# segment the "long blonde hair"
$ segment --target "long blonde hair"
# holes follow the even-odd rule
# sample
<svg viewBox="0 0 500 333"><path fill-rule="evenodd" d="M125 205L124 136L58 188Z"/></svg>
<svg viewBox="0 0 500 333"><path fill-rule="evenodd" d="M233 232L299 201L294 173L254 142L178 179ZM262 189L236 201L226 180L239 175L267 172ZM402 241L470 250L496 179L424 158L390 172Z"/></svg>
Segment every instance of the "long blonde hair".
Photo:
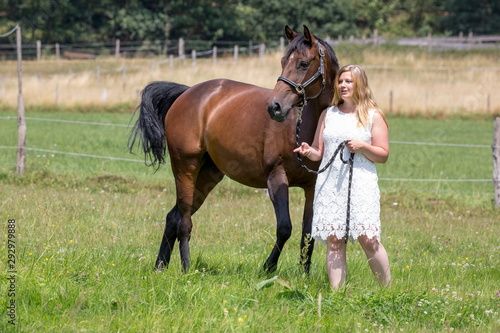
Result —
<svg viewBox="0 0 500 333"><path fill-rule="evenodd" d="M358 127L362 126L366 128L368 124L369 112L370 109L375 109L383 118L387 125L387 122L383 113L374 100L373 94L368 84L368 78L363 68L357 65L345 65L338 71L334 85L334 96L331 103L332 106L338 106L344 103L340 93L339 83L339 79L342 74L349 71L352 75L354 85L353 96L353 100L356 106L356 114L358 121Z"/></svg>

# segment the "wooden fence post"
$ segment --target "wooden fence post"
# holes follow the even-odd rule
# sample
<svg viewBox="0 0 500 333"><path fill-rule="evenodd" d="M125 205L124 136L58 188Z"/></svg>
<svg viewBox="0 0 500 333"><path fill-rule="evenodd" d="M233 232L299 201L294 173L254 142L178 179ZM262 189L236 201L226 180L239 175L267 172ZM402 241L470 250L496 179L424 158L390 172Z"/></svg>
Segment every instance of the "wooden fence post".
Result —
<svg viewBox="0 0 500 333"><path fill-rule="evenodd" d="M57 43L55 44L56 60L57 66L60 67L60 47L59 43Z"/></svg>
<svg viewBox="0 0 500 333"><path fill-rule="evenodd" d="M284 41L284 37L280 37L280 54L283 54L284 52L284 47L285 43Z"/></svg>
<svg viewBox="0 0 500 333"><path fill-rule="evenodd" d="M393 110L393 91L391 88L390 93L389 109L389 113L392 114Z"/></svg>
<svg viewBox="0 0 500 333"><path fill-rule="evenodd" d="M234 45L234 60L237 64L238 59L239 47L238 45Z"/></svg>
<svg viewBox="0 0 500 333"><path fill-rule="evenodd" d="M262 42L259 46L259 55L262 60L265 56L265 44L263 43Z"/></svg>
<svg viewBox="0 0 500 333"><path fill-rule="evenodd" d="M197 56L196 51L194 48L191 53L192 62L192 66L195 67L196 65L196 60Z"/></svg>
<svg viewBox="0 0 500 333"><path fill-rule="evenodd" d="M171 55L169 55L169 68L172 69L173 69L174 65L174 57L171 53Z"/></svg>
<svg viewBox="0 0 500 333"><path fill-rule="evenodd" d="M120 56L120 39L116 39L115 46L115 58L119 58Z"/></svg>
<svg viewBox="0 0 500 333"><path fill-rule="evenodd" d="M22 56L21 33L21 28L19 25L17 28L17 47L18 69L18 87L19 91L18 98L18 139L17 160L16 171L18 175L22 175L25 173L26 153L26 125L25 116L24 97L22 91Z"/></svg>
<svg viewBox="0 0 500 333"><path fill-rule="evenodd" d="M108 89L104 88L102 94L102 102L104 106L107 104L107 90Z"/></svg>
<svg viewBox="0 0 500 333"><path fill-rule="evenodd" d="M123 87L125 90L126 84L126 65L124 65L122 71L122 79Z"/></svg>
<svg viewBox="0 0 500 333"><path fill-rule="evenodd" d="M249 44L248 48L249 52L249 57L253 56L252 55L253 49L253 41L251 40L249 40Z"/></svg>
<svg viewBox="0 0 500 333"><path fill-rule="evenodd" d="M36 41L37 55L37 61L40 61L41 59L41 41L39 40Z"/></svg>
<svg viewBox="0 0 500 333"><path fill-rule="evenodd" d="M429 92L430 91L426 90L425 95L425 114L429 113L428 112L428 104Z"/></svg>
<svg viewBox="0 0 500 333"><path fill-rule="evenodd" d="M217 61L217 47L215 46L213 46L212 57L212 64L215 65Z"/></svg>
<svg viewBox="0 0 500 333"><path fill-rule="evenodd" d="M184 60L185 58L185 51L184 49L185 45L183 37L179 38L178 47L178 54L180 59Z"/></svg>
<svg viewBox="0 0 500 333"><path fill-rule="evenodd" d="M493 161L493 166L494 164L493 171L494 188L495 196L495 203L496 207L500 207L500 117L496 117L494 125L494 132L492 149Z"/></svg>

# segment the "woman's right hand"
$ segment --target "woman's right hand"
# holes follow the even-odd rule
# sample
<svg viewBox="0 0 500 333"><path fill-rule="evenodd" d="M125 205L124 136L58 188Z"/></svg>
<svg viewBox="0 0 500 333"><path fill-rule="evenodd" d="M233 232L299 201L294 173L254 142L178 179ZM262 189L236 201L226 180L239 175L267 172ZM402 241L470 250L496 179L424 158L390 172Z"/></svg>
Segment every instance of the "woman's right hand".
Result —
<svg viewBox="0 0 500 333"><path fill-rule="evenodd" d="M299 147L293 150L293 152L297 152L301 154L302 155L307 157L311 155L312 151L312 149L308 143L304 142L303 141Z"/></svg>

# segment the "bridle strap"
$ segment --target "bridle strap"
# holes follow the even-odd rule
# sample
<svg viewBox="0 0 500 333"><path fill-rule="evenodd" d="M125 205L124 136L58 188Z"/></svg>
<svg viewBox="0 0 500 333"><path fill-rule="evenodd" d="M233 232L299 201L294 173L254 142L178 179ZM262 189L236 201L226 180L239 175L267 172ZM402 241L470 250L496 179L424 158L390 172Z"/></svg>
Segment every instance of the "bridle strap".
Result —
<svg viewBox="0 0 500 333"><path fill-rule="evenodd" d="M307 104L307 101L305 89L312 83L320 76L322 77L322 91L325 87L324 64L324 59L325 53L319 42L317 40L317 44L320 60L320 65L316 73L310 78L305 82L301 84L298 84L289 79L285 77L281 76L276 80L281 81L286 83L295 88L297 93L302 96L302 105L298 107L304 108Z"/></svg>

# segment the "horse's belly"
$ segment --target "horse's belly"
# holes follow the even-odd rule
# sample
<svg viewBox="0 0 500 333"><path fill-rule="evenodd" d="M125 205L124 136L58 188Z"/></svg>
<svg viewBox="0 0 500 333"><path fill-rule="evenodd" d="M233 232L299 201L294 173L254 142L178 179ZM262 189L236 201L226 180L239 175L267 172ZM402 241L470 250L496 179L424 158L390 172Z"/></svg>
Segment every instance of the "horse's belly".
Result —
<svg viewBox="0 0 500 333"><path fill-rule="evenodd" d="M210 147L207 152L208 152L218 169L231 179L247 186L262 188L267 187L267 180L262 163L262 154L256 149L252 149L251 145L239 150L229 149L226 147Z"/></svg>

